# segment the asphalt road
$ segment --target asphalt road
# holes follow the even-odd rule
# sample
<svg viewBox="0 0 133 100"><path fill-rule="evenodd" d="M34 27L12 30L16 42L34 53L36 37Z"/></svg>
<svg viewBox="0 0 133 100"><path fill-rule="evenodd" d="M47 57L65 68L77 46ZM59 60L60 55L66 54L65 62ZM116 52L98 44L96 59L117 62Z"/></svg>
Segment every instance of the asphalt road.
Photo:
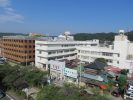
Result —
<svg viewBox="0 0 133 100"><path fill-rule="evenodd" d="M5 95L7 96L1 99L2 100L16 100L11 97L12 96L7 95Z"/></svg>

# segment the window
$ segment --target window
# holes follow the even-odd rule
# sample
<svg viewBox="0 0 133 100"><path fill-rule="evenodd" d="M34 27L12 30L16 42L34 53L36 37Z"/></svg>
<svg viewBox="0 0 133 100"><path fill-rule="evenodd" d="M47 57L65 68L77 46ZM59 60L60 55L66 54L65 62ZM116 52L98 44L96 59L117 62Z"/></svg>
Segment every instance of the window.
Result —
<svg viewBox="0 0 133 100"><path fill-rule="evenodd" d="M117 61L117 64L119 64L119 61Z"/></svg>
<svg viewBox="0 0 133 100"><path fill-rule="evenodd" d="M29 45L29 49L30 48L33 46Z"/></svg>
<svg viewBox="0 0 133 100"><path fill-rule="evenodd" d="M41 52L43 51L39 51L39 54L43 53Z"/></svg>
<svg viewBox="0 0 133 100"><path fill-rule="evenodd" d="M48 52L48 54L52 54L52 52Z"/></svg>

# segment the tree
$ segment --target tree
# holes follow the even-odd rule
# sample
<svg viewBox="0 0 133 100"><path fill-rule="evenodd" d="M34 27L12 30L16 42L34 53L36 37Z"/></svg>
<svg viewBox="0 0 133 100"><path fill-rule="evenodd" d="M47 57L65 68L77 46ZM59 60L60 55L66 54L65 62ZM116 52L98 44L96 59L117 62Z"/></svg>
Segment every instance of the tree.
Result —
<svg viewBox="0 0 133 100"><path fill-rule="evenodd" d="M98 61L103 63L107 65L107 63L106 59L102 58L96 58L95 61Z"/></svg>
<svg viewBox="0 0 133 100"><path fill-rule="evenodd" d="M129 70L127 69L122 69L120 73L124 75L127 75L129 72Z"/></svg>
<svg viewBox="0 0 133 100"><path fill-rule="evenodd" d="M74 34L74 38L75 40L79 40L83 41L86 40L99 39L101 41L113 41L114 40L114 36L118 34L119 33L115 33L112 32L108 33L80 33ZM127 35L129 40L132 41L133 41L133 31L129 31L131 32L126 32L125 35Z"/></svg>
<svg viewBox="0 0 133 100"><path fill-rule="evenodd" d="M123 75L121 74L118 79L118 83L120 91L123 95L124 91L125 88L127 83L126 79L126 75Z"/></svg>
<svg viewBox="0 0 133 100"><path fill-rule="evenodd" d="M49 86L45 86L38 94L36 99L39 100L89 100L87 99L89 98L85 97L80 96L80 93L78 88L72 85L64 85L63 87L59 87L52 85L47 85Z"/></svg>

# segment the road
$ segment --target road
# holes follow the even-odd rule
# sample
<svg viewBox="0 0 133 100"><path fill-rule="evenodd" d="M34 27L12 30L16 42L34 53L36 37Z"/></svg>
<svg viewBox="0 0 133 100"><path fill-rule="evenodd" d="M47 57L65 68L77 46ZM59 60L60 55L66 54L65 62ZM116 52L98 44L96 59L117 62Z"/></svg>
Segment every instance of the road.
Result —
<svg viewBox="0 0 133 100"><path fill-rule="evenodd" d="M2 100L16 100L11 97L12 96L7 95L5 95L7 96L1 99Z"/></svg>
<svg viewBox="0 0 133 100"><path fill-rule="evenodd" d="M115 97L111 95L108 97L112 100L123 100L121 96L119 97Z"/></svg>

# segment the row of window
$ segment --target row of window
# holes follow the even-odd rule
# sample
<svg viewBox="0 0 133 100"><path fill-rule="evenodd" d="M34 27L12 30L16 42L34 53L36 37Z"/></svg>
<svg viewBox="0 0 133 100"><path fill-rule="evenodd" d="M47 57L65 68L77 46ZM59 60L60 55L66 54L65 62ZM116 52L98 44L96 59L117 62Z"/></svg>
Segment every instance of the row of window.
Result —
<svg viewBox="0 0 133 100"><path fill-rule="evenodd" d="M13 42L26 43L35 43L35 40L24 40L12 39L3 39L4 41Z"/></svg>
<svg viewBox="0 0 133 100"><path fill-rule="evenodd" d="M78 58L86 59L91 61L95 59L95 57L83 56L79 56L78 54Z"/></svg>
<svg viewBox="0 0 133 100"><path fill-rule="evenodd" d="M4 50L16 52L21 53L35 53L35 50L31 51L33 50L24 51L23 49L23 51L14 49L6 48L4 48Z"/></svg>
<svg viewBox="0 0 133 100"><path fill-rule="evenodd" d="M21 56L8 53L6 53L4 54L12 57L15 57L25 59L35 58L35 55L31 56Z"/></svg>
<svg viewBox="0 0 133 100"><path fill-rule="evenodd" d="M72 74L78 74L76 73L71 71L65 70L64 71L64 72Z"/></svg>
<svg viewBox="0 0 133 100"><path fill-rule="evenodd" d="M68 45L67 43L66 45L62 45L62 47L68 47L75 46L75 44L70 44Z"/></svg>
<svg viewBox="0 0 133 100"><path fill-rule="evenodd" d="M89 54L99 55L108 56L113 56L113 53L106 52L102 52L92 51L84 51L86 50L79 51L81 50L77 51L80 53ZM118 55L118 57L119 57L119 56Z"/></svg>
<svg viewBox="0 0 133 100"><path fill-rule="evenodd" d="M51 65L50 68L57 70L59 69L59 66L53 65Z"/></svg>
<svg viewBox="0 0 133 100"><path fill-rule="evenodd" d="M76 55L77 54L71 54L69 55L61 56L55 57L51 57L47 59L49 60L62 59L68 57L72 57ZM40 59L41 61L41 56Z"/></svg>
<svg viewBox="0 0 133 100"><path fill-rule="evenodd" d="M72 52L76 50L73 49L71 50L59 50L55 52L56 51L52 51L48 52L49 56L51 54L55 54L58 53L56 54L66 52Z"/></svg>
<svg viewBox="0 0 133 100"><path fill-rule="evenodd" d="M35 48L35 46L33 45L22 45L12 44L8 44L4 43L4 46L16 47L23 48Z"/></svg>
<svg viewBox="0 0 133 100"><path fill-rule="evenodd" d="M79 56L78 54L78 58L79 58L85 59L89 61L93 61L97 58L95 57L83 56ZM105 60L109 63L113 63L113 60L111 59L107 59ZM119 61L117 61L117 64L119 64Z"/></svg>
<svg viewBox="0 0 133 100"><path fill-rule="evenodd" d="M64 50L52 51L48 52L49 56L51 54L57 54L65 52L72 52L76 50L74 49L70 50ZM42 51L39 51L39 54L42 54Z"/></svg>

